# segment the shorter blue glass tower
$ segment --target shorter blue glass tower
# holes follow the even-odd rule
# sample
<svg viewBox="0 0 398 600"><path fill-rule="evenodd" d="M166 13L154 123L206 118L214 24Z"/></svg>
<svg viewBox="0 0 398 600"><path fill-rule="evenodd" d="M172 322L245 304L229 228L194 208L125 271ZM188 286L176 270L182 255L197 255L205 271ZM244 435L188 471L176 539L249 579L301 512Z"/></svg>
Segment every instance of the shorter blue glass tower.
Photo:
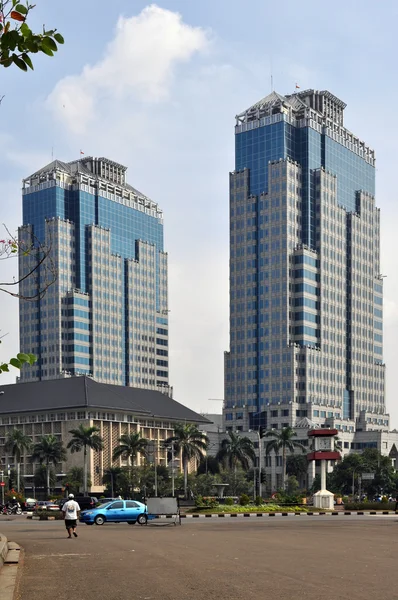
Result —
<svg viewBox="0 0 398 600"><path fill-rule="evenodd" d="M39 358L37 364L21 373L21 382L88 373L101 382L155 389L168 387L168 319L167 296L167 258L163 243L163 213L156 204L126 182L126 167L108 159L87 157L75 162L66 163L56 160L23 181L23 225L20 229L20 237L51 248L50 256L57 270L57 281L49 287L45 296L32 303L20 302L20 338L22 351L34 352ZM38 277L24 280L22 295L33 296L41 289L44 265ZM32 256L20 257L20 272L26 272L32 260Z"/></svg>

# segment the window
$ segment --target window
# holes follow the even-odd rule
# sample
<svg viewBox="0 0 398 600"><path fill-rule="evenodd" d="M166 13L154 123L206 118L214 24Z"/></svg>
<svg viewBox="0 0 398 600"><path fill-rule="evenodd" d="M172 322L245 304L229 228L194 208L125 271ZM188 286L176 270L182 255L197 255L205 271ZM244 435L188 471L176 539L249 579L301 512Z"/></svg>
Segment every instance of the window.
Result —
<svg viewBox="0 0 398 600"><path fill-rule="evenodd" d="M75 412L68 412L67 418L69 419L67 420L75 420L76 416L75 418Z"/></svg>
<svg viewBox="0 0 398 600"><path fill-rule="evenodd" d="M123 501L119 501L117 502L113 502L115 503L111 504L109 508L114 509L120 509L124 507L124 505Z"/></svg>
<svg viewBox="0 0 398 600"><path fill-rule="evenodd" d="M278 412L277 410L273 410L272 412L271 410L271 417L276 418L274 417L278 417Z"/></svg>
<svg viewBox="0 0 398 600"><path fill-rule="evenodd" d="M285 416L289 416L289 409L283 409L282 412L282 416L287 417Z"/></svg>
<svg viewBox="0 0 398 600"><path fill-rule="evenodd" d="M85 419L86 415L86 413L84 412L78 412L77 415L77 419Z"/></svg>
<svg viewBox="0 0 398 600"><path fill-rule="evenodd" d="M136 502L132 501L126 501L126 508L137 508L139 506Z"/></svg>

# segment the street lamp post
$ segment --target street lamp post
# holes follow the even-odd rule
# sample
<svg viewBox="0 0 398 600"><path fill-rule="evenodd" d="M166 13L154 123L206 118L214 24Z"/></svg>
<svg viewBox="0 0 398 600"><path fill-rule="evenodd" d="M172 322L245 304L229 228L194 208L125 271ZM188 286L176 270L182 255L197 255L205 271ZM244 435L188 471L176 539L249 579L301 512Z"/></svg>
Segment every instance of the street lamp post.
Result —
<svg viewBox="0 0 398 600"><path fill-rule="evenodd" d="M174 440L172 440L171 443L171 460L172 470L171 468L172 474L172 497L174 497L175 493L175 481L174 476L175 478L174 469Z"/></svg>
<svg viewBox="0 0 398 600"><path fill-rule="evenodd" d="M260 430L249 430L249 432L252 432L256 434L258 439L259 459L259 463L258 467L259 471L259 497L262 497L262 483L261 479L262 465L262 456L261 447L262 431ZM255 473L256 469L254 464L254 482L255 480Z"/></svg>
<svg viewBox="0 0 398 600"><path fill-rule="evenodd" d="M154 459L155 479L155 497L159 496L158 495L158 486L157 467L158 449L159 445L159 441L160 440L156 439L155 444Z"/></svg>

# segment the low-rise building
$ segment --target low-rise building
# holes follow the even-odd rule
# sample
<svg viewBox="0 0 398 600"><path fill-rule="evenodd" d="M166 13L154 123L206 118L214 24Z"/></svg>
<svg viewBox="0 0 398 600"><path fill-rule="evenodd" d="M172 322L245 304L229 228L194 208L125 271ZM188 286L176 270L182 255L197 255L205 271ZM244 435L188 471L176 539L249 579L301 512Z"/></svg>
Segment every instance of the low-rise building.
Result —
<svg viewBox="0 0 398 600"><path fill-rule="evenodd" d="M5 444L8 434L14 429L21 429L35 444L43 435L52 434L66 446L71 439L70 430L75 429L81 424L98 428L104 444L100 452L89 450L89 477L92 483L91 493L102 493L104 489L102 481L104 471L111 466L126 466L127 462L121 458L112 462L112 454L122 434L138 432L144 437L153 442L156 464L167 465L167 449L163 447L162 442L173 435L176 422L204 424L209 420L193 411L159 391L142 389L99 383L86 376L0 386L0 458L2 467L13 466L13 457L5 452ZM71 454L68 450L67 460L57 465L55 469L58 481L72 466L83 466L83 452ZM31 463L29 454L22 455L21 472L28 490L32 484L35 465ZM181 466L180 458L175 455L175 461ZM140 465L143 459L138 455L137 464Z"/></svg>

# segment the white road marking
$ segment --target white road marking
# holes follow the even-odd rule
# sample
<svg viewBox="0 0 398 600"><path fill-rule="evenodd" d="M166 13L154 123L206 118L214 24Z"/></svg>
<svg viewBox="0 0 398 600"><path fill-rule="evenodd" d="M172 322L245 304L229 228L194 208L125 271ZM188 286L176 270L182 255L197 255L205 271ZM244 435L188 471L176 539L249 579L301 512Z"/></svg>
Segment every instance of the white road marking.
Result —
<svg viewBox="0 0 398 600"><path fill-rule="evenodd" d="M31 558L38 559L42 559L52 557L64 557L75 556L79 557L84 556L91 556L91 554L87 553L86 554L72 553L62 553L57 554L37 555L32 555Z"/></svg>

